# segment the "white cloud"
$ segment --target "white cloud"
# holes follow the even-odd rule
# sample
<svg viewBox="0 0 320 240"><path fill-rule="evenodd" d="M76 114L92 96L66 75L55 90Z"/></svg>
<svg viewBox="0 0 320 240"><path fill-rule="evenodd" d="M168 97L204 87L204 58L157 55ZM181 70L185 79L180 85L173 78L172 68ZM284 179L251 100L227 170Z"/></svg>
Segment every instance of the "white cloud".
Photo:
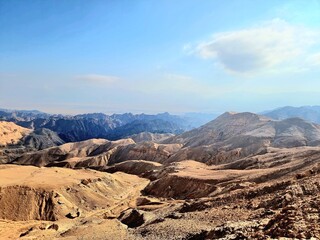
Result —
<svg viewBox="0 0 320 240"><path fill-rule="evenodd" d="M85 81L92 83L100 83L109 84L114 83L119 81L120 79L119 77L106 75L92 74L86 74L88 75L84 75L76 76L76 80L77 79Z"/></svg>
<svg viewBox="0 0 320 240"><path fill-rule="evenodd" d="M255 72L261 70L271 69L284 64L288 64L298 59L307 58L309 54L309 49L316 44L320 31L304 28L306 27L292 25L280 19L273 20L254 27L235 31L223 32L215 34L210 40L201 43L197 45L194 51L204 59L214 59L227 70L239 73L246 73Z"/></svg>

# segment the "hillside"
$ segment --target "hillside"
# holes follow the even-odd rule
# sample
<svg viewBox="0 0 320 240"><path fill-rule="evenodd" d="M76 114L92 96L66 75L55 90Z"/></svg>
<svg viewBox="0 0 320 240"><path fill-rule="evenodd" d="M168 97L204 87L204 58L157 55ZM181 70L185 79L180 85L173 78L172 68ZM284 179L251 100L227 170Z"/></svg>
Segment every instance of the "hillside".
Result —
<svg viewBox="0 0 320 240"><path fill-rule="evenodd" d="M285 107L280 108L273 110L264 112L263 115L264 115L277 120L282 120L288 118L296 118L296 117L304 119L311 122L320 123L320 106L309 106L295 107L287 106Z"/></svg>
<svg viewBox="0 0 320 240"><path fill-rule="evenodd" d="M11 162L12 163L24 165L43 166L54 166L74 168L87 167L98 169L102 169L109 165L128 160L133 160L137 159L154 161L159 162L165 162L171 155L179 150L181 146L178 144L160 144L149 142L136 143L131 139L125 139L114 141L110 141L103 139L92 139L80 142L68 143L58 146L45 149L40 151L21 154L16 156Z"/></svg>
<svg viewBox="0 0 320 240"><path fill-rule="evenodd" d="M298 118L287 119L279 121L275 120L259 115L251 113L227 113L220 116L216 119L206 124L201 127L163 141L163 143L179 143L183 145L182 149L176 154L169 158L169 162L179 161L185 159L191 159L213 164L229 162L247 156L259 154L267 152L269 147L284 148L289 148L303 146L317 146L320 142L320 126L303 120Z"/></svg>
<svg viewBox="0 0 320 240"><path fill-rule="evenodd" d="M320 238L319 217L319 196L320 162L319 125L296 118L276 120L252 113L225 113L216 119L196 129L166 139L159 143L148 141L135 141L131 138L114 141L103 139L92 139L79 142L67 143L37 151L18 154L11 161L14 165L0 165L0 203L3 207L0 211L0 235L12 240L20 237L39 239L80 239L173 239L278 239L282 237L302 239ZM152 133L138 134L137 139L152 138ZM17 222L11 220L23 220Z"/></svg>
<svg viewBox="0 0 320 240"><path fill-rule="evenodd" d="M35 152L38 150L60 145L65 143L56 133L48 129L41 129L33 130L21 127L12 122L0 121L0 163L6 163L10 162L17 157L24 154L28 152Z"/></svg>
<svg viewBox="0 0 320 240"><path fill-rule="evenodd" d="M136 142L131 139L112 141L102 139L71 143L37 152L24 154L14 160L15 163L24 164L29 164L39 166L102 167L112 164L128 160L146 160L164 163L168 163L186 160L194 160L210 164L222 164L232 162L244 157L267 153L270 148L289 148L305 146L318 146L320 143L320 126L297 118L287 119L279 121L270 119L266 117L251 113L225 113L216 119L206 124L199 128L163 140L158 143L152 142L140 141Z"/></svg>
<svg viewBox="0 0 320 240"><path fill-rule="evenodd" d="M0 213L0 235L2 239L17 239L26 235L35 239L51 239L69 237L68 239L74 239L85 236L90 238L96 234L96 239L110 239L113 237L119 239L123 238L126 234L126 230L115 218L123 211L130 207L136 207L135 201L140 195L140 190L147 186L148 180L139 178L135 176L122 173L111 174L88 170L76 170L57 168L40 168L28 166L0 165L0 185L1 195L0 202L1 206Z"/></svg>
<svg viewBox="0 0 320 240"><path fill-rule="evenodd" d="M9 144L16 144L25 136L32 132L30 129L24 128L17 125L11 122L0 121L0 144L1 146L5 146Z"/></svg>

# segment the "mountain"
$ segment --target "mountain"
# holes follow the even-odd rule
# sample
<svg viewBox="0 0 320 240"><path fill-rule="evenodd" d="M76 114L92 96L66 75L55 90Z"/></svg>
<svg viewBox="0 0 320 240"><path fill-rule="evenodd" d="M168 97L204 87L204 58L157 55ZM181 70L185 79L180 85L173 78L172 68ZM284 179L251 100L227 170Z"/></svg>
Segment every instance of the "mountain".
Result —
<svg viewBox="0 0 320 240"><path fill-rule="evenodd" d="M288 118L298 117L306 120L311 122L320 123L320 106L309 106L295 107L288 106L280 108L274 110L263 112L262 114L271 118L275 119L280 120Z"/></svg>
<svg viewBox="0 0 320 240"><path fill-rule="evenodd" d="M147 132L159 134L171 133L172 134L178 134L184 132L185 129L184 129L178 124L174 122L167 121L160 119L156 119L154 120L136 120L117 128L110 131L108 135L108 139L112 140L116 140L122 138L124 138L131 135L138 134L143 132Z"/></svg>
<svg viewBox="0 0 320 240"><path fill-rule="evenodd" d="M32 130L25 128L19 126L11 122L1 121L0 122L0 146L4 147L10 144L16 144L25 136L31 133L33 131Z"/></svg>
<svg viewBox="0 0 320 240"><path fill-rule="evenodd" d="M177 143L183 145L182 149L167 160L171 162L186 159L191 159L211 164L226 163L246 156L260 154L268 151L269 147L280 148L289 148L303 146L316 146L320 144L320 126L298 118L294 118L282 120L273 120L264 116L246 112L244 113L233 113L227 112L220 116L216 119L198 128L173 137L163 141L162 143Z"/></svg>
<svg viewBox="0 0 320 240"><path fill-rule="evenodd" d="M128 137L132 139L137 143L140 142L145 142L149 141L150 142L159 143L169 138L174 136L173 134L167 133L162 134L160 133L140 132L142 133L135 134Z"/></svg>
<svg viewBox="0 0 320 240"><path fill-rule="evenodd" d="M69 143L58 147L47 149L37 152L18 155L14 162L20 164L26 164L39 166L102 167L127 160L148 160L163 163L179 162L185 160L193 160L210 164L223 164L232 162L245 157L266 153L274 148L289 148L305 146L316 146L320 145L320 125L310 123L298 118L294 118L282 120L273 120L264 116L246 112L244 113L232 113L228 112L223 114L216 119L200 127L176 136L172 136L156 143L152 142L140 141L136 142L130 138L116 141L110 141L103 139L93 139L80 142ZM132 131L126 126L132 126L127 124L123 131L118 136L114 136L115 139L123 134L128 134ZM143 133L146 138L152 139L152 135L146 136L147 133ZM139 139L138 135L132 136ZM142 126L141 131L146 128ZM143 137L142 133L139 138Z"/></svg>
<svg viewBox="0 0 320 240"><path fill-rule="evenodd" d="M149 142L144 142L136 143L131 139L123 139L115 141L110 141L103 139L91 139L86 141L67 143L59 146L47 148L40 151L17 154L15 158L11 162L11 163L23 165L30 165L42 167L43 166L53 166L75 168L84 167L98 169L103 169L108 165L125 161L138 159L143 160L148 160L158 162L164 162L173 154L179 150L181 146L178 144L160 144Z"/></svg>
<svg viewBox="0 0 320 240"><path fill-rule="evenodd" d="M35 152L35 151L63 144L65 143L56 133L48 129L40 128L42 129L33 130L21 127L12 122L0 121L0 163L6 163L10 162L18 156L28 152Z"/></svg>
<svg viewBox="0 0 320 240"><path fill-rule="evenodd" d="M199 128L174 136L165 139L157 143L141 141L137 142L129 138L116 141L110 141L103 139L93 139L85 141L71 143L33 153L23 154L14 160L15 163L42 166L96 167L103 167L128 160L148 160L166 164L186 160L193 160L205 163L209 165L230 163L242 158L266 153L275 148L290 148L306 146L316 146L320 145L320 125L310 123L298 118L294 118L282 120L273 120L267 117L248 112L242 113L231 113L227 112L210 122Z"/></svg>
<svg viewBox="0 0 320 240"><path fill-rule="evenodd" d="M64 142L56 133L48 129L43 128L35 130L34 131L26 128L21 127L12 122L0 121L0 146L3 148L9 147L10 149L21 148L29 148L35 150L40 150L46 148L63 144Z"/></svg>
<svg viewBox="0 0 320 240"><path fill-rule="evenodd" d="M112 140L124 138L131 135L138 134L142 132L178 134L198 126L200 119L206 119L200 114L195 114L183 116L172 115L168 113L163 113L154 115L142 114L135 114L129 113L108 115L101 113L82 114L73 116L61 115L52 115L36 111L2 110L0 113L0 120L10 121L14 122L20 126L27 128L34 129L46 128L56 132L61 139L66 142L73 142L86 140L94 138L102 138Z"/></svg>
<svg viewBox="0 0 320 240"><path fill-rule="evenodd" d="M320 208L320 141L320 126L298 118L291 118L283 120L273 120L267 117L251 113L233 113L227 112L210 122L196 129L170 137L158 143L140 140L154 137L149 133L141 133L137 135L137 142L130 138L113 141L102 139L92 139L84 141L64 144L37 151L19 154L9 165L0 165L0 218L1 237L8 239L28 238L39 239L69 238L76 239L243 239L320 239ZM93 117L103 121L104 115ZM132 118L125 115L122 120Z"/></svg>
<svg viewBox="0 0 320 240"><path fill-rule="evenodd" d="M4 109L0 108L0 115L2 120L7 120L11 121L16 120L16 121L23 120L30 120L38 118L46 118L52 115L36 110L14 110Z"/></svg>
<svg viewBox="0 0 320 240"><path fill-rule="evenodd" d="M48 129L44 128L40 128L35 130L25 137L24 137L22 145L27 147L39 150L55 146L58 146L65 143L56 133Z"/></svg>

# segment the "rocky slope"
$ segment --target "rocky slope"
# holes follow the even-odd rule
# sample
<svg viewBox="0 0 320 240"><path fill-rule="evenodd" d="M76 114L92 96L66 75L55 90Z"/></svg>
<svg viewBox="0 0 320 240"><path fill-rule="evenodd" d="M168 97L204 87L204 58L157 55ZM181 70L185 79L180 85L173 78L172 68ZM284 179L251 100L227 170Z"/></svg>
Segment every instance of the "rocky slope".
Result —
<svg viewBox="0 0 320 240"><path fill-rule="evenodd" d="M39 150L45 149L50 147L57 146L61 145L65 143L56 133L48 129L42 128L41 128L31 132L31 133L23 138L22 143L23 146L34 149Z"/></svg>
<svg viewBox="0 0 320 240"><path fill-rule="evenodd" d="M310 123L298 118L287 119L279 121L273 120L266 117L251 113L225 113L216 119L201 127L163 141L163 143L178 143L183 144L182 149L176 154L170 157L169 162L179 161L185 159L191 159L212 164L218 164L233 161L247 156L259 154L267 152L269 147L284 148L288 148L302 146L316 146L320 144L320 126L316 124Z"/></svg>
<svg viewBox="0 0 320 240"><path fill-rule="evenodd" d="M120 236L125 233L125 228L121 226L119 222L112 220L129 207L135 207L135 201L140 196L140 191L149 181L135 176L121 173L110 174L89 170L77 170L54 168L39 168L28 166L0 165L0 202L1 206L0 213L0 236L4 239L16 239L25 236L29 238L40 239L47 239L67 237L77 238L81 236L81 231L87 228L104 229L100 234L105 237L110 236ZM23 225L11 221L24 221ZM89 232L92 238L93 232ZM19 178L15 178L18 174Z"/></svg>
<svg viewBox="0 0 320 240"><path fill-rule="evenodd" d="M75 168L84 167L97 168L102 169L108 165L128 160L136 160L134 159L149 160L159 162L165 162L171 155L179 150L181 146L178 144L159 144L148 142L135 143L132 139L124 139L116 141L110 141L103 139L92 139L86 141L64 144L60 146L48 148L40 151L21 154L16 157L12 162L12 163L24 165L43 166L55 166Z"/></svg>
<svg viewBox="0 0 320 240"><path fill-rule="evenodd" d="M0 122L0 146L4 147L10 144L13 145L18 143L24 137L32 132L30 129L24 128L17 125L11 122L1 121Z"/></svg>
<svg viewBox="0 0 320 240"><path fill-rule="evenodd" d="M226 113L215 120L197 129L164 140L160 143L142 141L137 143L132 139L124 139L116 141L97 139L65 144L32 153L24 154L14 160L16 164L36 165L41 167L6 165L0 165L0 203L3 207L0 212L0 236L9 239L25 238L30 239L188 239L320 239L320 212L319 203L320 191L320 166L319 125L310 123L300 119L272 120L266 117L250 113ZM72 168L91 168L95 170L57 168L57 166ZM24 220L23 224L10 220Z"/></svg>
<svg viewBox="0 0 320 240"><path fill-rule="evenodd" d="M166 165L149 166L144 162L130 161L118 164L114 167L121 171L142 175L133 164L142 168L148 166L149 174L144 176L152 180L142 193L168 199L176 198L181 200L173 202L168 206L160 202L153 203L153 207L149 206L138 206L138 209L151 211L155 215L151 221L146 221L132 228L133 239L271 239L287 238L308 239L318 239L320 235L320 229L318 224L320 209L318 205L320 168L320 147L301 147L292 149L274 149L272 153L255 156L254 159L245 158L232 165L209 166L193 161L187 161Z"/></svg>
<svg viewBox="0 0 320 240"><path fill-rule="evenodd" d="M11 161L18 156L27 152L32 152L46 148L55 146L63 144L65 142L55 133L48 129L39 129L34 131L26 128L21 127L11 122L0 121L0 163L6 163Z"/></svg>
<svg viewBox="0 0 320 240"><path fill-rule="evenodd" d="M2 219L17 219L26 220L22 223L5 220L0 220L0 236L15 239L19 236L44 239L75 239L79 238L110 239L116 237L121 239L278 239L282 237L303 239L320 238L319 218L320 208L319 209L320 151L319 147L300 147L288 149L273 149L268 153L244 158L232 163L215 166L210 166L194 161L184 161L167 165L153 162L133 160L119 163L107 169L111 174L89 170L75 170L59 168L41 168L5 165L0 166L1 200L2 207L0 214ZM23 207L23 211L13 201L19 202ZM140 178L119 171L145 177ZM15 174L19 174L20 178L16 179Z"/></svg>
<svg viewBox="0 0 320 240"><path fill-rule="evenodd" d="M128 160L146 160L164 163L171 163L186 160L194 160L208 164L223 164L236 161L245 157L266 153L272 148L289 148L303 146L317 146L320 142L320 126L297 118L276 121L262 116L251 113L225 113L213 121L199 128L162 140L160 143L140 141L142 136L146 137L146 133L138 135L140 138L138 144L132 140L121 140L113 142L106 140L90 140L83 142L66 144L65 146L72 145L75 150L81 148L85 149L94 147L95 151L79 155L69 151L69 147L62 146L35 153L26 154L16 159L15 163L22 164L28 164L40 166L51 166L50 163L55 166L82 167L100 167ZM148 135L151 140L153 135Z"/></svg>

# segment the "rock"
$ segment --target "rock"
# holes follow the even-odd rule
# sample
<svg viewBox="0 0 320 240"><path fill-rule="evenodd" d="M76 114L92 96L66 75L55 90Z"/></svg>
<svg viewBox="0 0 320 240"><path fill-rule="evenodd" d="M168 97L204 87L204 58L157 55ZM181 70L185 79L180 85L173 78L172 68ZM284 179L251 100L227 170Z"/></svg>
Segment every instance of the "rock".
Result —
<svg viewBox="0 0 320 240"><path fill-rule="evenodd" d="M34 228L29 228L28 230L20 234L20 237L23 237L29 234L33 229Z"/></svg>
<svg viewBox="0 0 320 240"><path fill-rule="evenodd" d="M66 215L66 217L72 219L76 218L80 216L80 211L79 210L77 211L71 212Z"/></svg>
<svg viewBox="0 0 320 240"><path fill-rule="evenodd" d="M80 182L84 185L87 185L92 182L91 179L84 179Z"/></svg>
<svg viewBox="0 0 320 240"><path fill-rule="evenodd" d="M149 222L156 217L155 216L155 215L151 213L140 210L133 209L129 209L121 214L118 219L120 221L124 224L128 226L130 228L135 228L142 225L147 222Z"/></svg>
<svg viewBox="0 0 320 240"><path fill-rule="evenodd" d="M57 231L59 228L60 227L56 224L53 224L49 226L48 229L53 229Z"/></svg>
<svg viewBox="0 0 320 240"><path fill-rule="evenodd" d="M180 219L184 216L180 213L174 212L170 214L166 217L168 218L175 219Z"/></svg>

